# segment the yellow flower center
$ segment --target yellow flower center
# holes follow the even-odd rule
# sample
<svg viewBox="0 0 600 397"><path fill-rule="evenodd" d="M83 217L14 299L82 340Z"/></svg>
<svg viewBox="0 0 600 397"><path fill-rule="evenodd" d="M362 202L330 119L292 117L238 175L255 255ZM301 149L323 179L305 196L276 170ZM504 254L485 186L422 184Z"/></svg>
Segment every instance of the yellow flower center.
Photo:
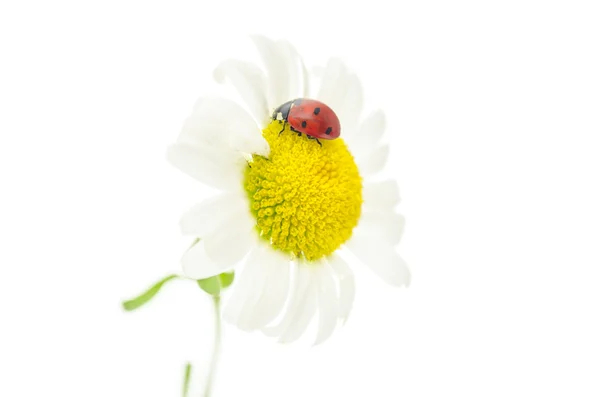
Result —
<svg viewBox="0 0 600 397"><path fill-rule="evenodd" d="M277 249L311 261L333 253L342 244L349 239L361 213L362 195L362 184L360 174L352 156L341 138L333 140L320 140L321 145L315 140L291 131L287 123L284 131L280 134L282 127L279 121L273 121L263 131L263 135L270 146L269 158L254 154L246 171L244 187L249 197L252 212L256 218L259 235L268 241Z"/></svg>

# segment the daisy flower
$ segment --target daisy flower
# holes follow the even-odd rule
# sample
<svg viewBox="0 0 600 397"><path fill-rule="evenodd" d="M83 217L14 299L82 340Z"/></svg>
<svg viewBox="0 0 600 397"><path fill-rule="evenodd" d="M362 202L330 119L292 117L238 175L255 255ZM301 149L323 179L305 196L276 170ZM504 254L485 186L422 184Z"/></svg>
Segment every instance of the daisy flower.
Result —
<svg viewBox="0 0 600 397"><path fill-rule="evenodd" d="M329 337L338 323L349 316L355 293L354 276L347 263L353 257L367 266L385 281L396 286L409 286L410 276L406 264L395 251L403 230L404 218L394 211L399 198L396 182L389 180L377 181L372 178L386 164L389 148L381 140L385 127L385 118L380 110L362 118L363 94L359 80L340 60L331 59L322 71L318 89L313 93L306 68L296 50L287 42L253 36L263 67L240 60L227 60L215 67L214 76L218 83L230 84L238 93L242 103L223 98L200 98L186 121L176 143L168 149L168 159L174 166L201 182L219 190L218 194L196 205L182 216L181 232L199 239L182 257L184 275L194 279L205 279L233 269L240 270L223 313L224 319L244 330L258 330L283 342L291 342L303 335L312 319L318 317L317 344ZM338 115L342 133L338 139L316 139L294 130L281 116L273 118L273 110L295 98L311 98L323 102Z"/></svg>

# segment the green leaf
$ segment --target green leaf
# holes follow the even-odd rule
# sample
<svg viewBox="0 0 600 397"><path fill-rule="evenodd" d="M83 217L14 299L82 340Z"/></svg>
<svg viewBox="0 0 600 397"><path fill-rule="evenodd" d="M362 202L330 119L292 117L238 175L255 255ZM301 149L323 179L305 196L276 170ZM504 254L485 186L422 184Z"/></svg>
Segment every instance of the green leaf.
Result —
<svg viewBox="0 0 600 397"><path fill-rule="evenodd" d="M188 397L190 379L191 375L191 367L192 369L191 363L188 362L185 367L184 380L182 392L182 397Z"/></svg>
<svg viewBox="0 0 600 397"><path fill-rule="evenodd" d="M165 283L169 281L180 277L177 275L169 275L161 280L146 291L137 297L133 299L123 302L123 308L127 311L132 311L142 306L151 300L159 291Z"/></svg>
<svg viewBox="0 0 600 397"><path fill-rule="evenodd" d="M234 272L229 272L227 273L220 273L219 277L221 284L222 289L225 289L231 285L234 280L234 276L235 276Z"/></svg>
<svg viewBox="0 0 600 397"><path fill-rule="evenodd" d="M218 276L214 276L209 278L197 280L197 282L201 289L211 295L215 296L219 296L221 288L220 280L219 280Z"/></svg>
<svg viewBox="0 0 600 397"><path fill-rule="evenodd" d="M215 297L220 296L221 291L225 289L231 285L233 281L234 277L234 272L228 273L222 273L216 276L204 279L196 280L200 288L209 294Z"/></svg>

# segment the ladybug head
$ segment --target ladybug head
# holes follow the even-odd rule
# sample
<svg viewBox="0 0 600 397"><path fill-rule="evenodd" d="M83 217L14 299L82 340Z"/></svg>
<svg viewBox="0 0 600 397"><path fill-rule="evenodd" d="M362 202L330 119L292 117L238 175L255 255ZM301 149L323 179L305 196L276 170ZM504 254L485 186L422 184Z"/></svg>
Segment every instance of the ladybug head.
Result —
<svg viewBox="0 0 600 397"><path fill-rule="evenodd" d="M290 110L294 102L293 100L285 103L276 108L273 113L272 118L274 120L285 120L287 121Z"/></svg>

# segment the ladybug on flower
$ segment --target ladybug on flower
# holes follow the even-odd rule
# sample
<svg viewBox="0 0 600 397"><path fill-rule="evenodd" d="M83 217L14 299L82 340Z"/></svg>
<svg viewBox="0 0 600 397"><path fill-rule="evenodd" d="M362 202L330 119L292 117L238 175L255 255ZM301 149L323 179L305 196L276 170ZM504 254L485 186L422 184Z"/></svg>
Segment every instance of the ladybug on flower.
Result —
<svg viewBox="0 0 600 397"><path fill-rule="evenodd" d="M339 119L333 110L327 105L322 102L316 100L304 98L299 98L284 103L275 109L272 116L272 120L278 120L282 122L283 128L280 133L284 131L286 122L290 125L291 130L297 132L299 136L303 133L310 139L316 139L321 146L319 139L330 140L336 139L340 136L341 130Z"/></svg>

